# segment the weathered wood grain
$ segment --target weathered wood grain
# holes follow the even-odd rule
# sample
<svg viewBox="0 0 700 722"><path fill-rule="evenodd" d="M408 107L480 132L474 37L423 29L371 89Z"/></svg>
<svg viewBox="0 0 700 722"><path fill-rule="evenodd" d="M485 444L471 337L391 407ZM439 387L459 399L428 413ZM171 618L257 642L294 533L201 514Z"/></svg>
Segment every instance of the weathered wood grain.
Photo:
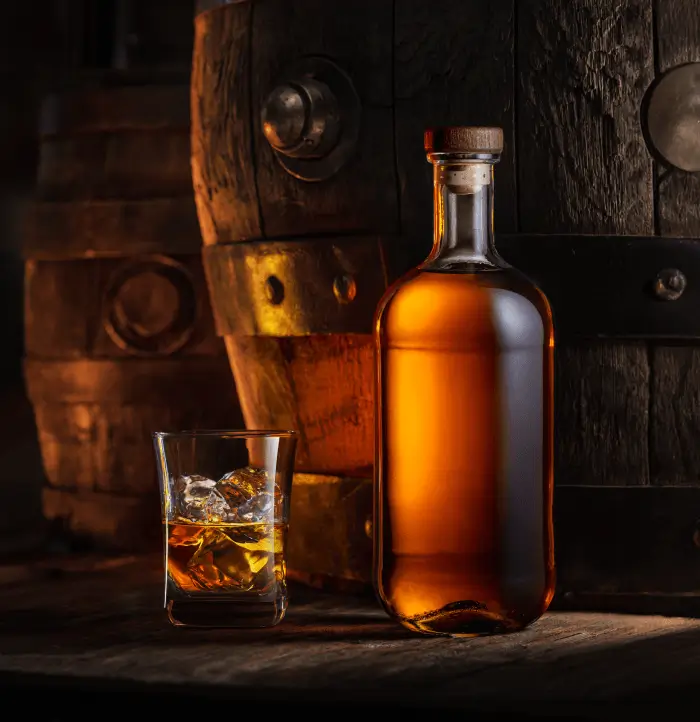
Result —
<svg viewBox="0 0 700 722"><path fill-rule="evenodd" d="M88 202L45 202L35 201L27 204L23 222L22 251L26 258L43 259L64 259L101 256L119 256L161 252L166 238L168 250L173 253L194 253L201 249L202 238L192 194L174 198L154 198L146 200L104 200Z"/></svg>
<svg viewBox="0 0 700 722"><path fill-rule="evenodd" d="M373 342L371 335L329 334L297 337L227 336L225 340L244 419L248 428L292 428L299 432L296 466L297 470L307 472L369 476L373 460L373 426L369 422L373 417L373 378L372 374Z"/></svg>
<svg viewBox="0 0 700 722"><path fill-rule="evenodd" d="M695 0L666 0L655 3L657 58L658 71L663 74L678 65L700 61L700 13ZM697 237L700 233L700 213L698 209L700 194L700 175L673 168L665 168L660 166L657 170L658 178L657 200L658 232L663 235L686 237Z"/></svg>
<svg viewBox="0 0 700 722"><path fill-rule="evenodd" d="M673 67L681 64L700 61L700 15L697 4L694 0L655 0L654 5L657 41L657 59L659 71L663 73Z"/></svg>
<svg viewBox="0 0 700 722"><path fill-rule="evenodd" d="M591 341L583 344L558 346L555 351L555 478L556 484L613 485L649 485L648 439L649 417L649 369L646 344L640 342L627 344Z"/></svg>
<svg viewBox="0 0 700 722"><path fill-rule="evenodd" d="M262 230L252 151L252 110L250 104L251 21L252 3L244 2L224 6L212 12L199 14L196 19L191 84L192 177L202 236L205 244L222 243L261 237Z"/></svg>
<svg viewBox="0 0 700 722"><path fill-rule="evenodd" d="M517 3L517 65L519 80L517 99L518 184L520 208L520 229L526 232L561 233L611 233L648 234L653 232L652 162L645 146L639 121L640 104L653 77L652 9L649 0L579 0L563 3L556 0L526 0Z"/></svg>
<svg viewBox="0 0 700 722"><path fill-rule="evenodd" d="M217 399L232 393L234 385L229 373L223 368L220 357L204 356L187 358L149 359L101 359L55 360L24 358L24 369L28 395L34 403L52 399L64 404L81 403L99 403L102 399L111 398L115 404L152 403L162 403L179 389L186 389L189 397L197 400L198 408L203 408L201 400L208 397Z"/></svg>
<svg viewBox="0 0 700 722"><path fill-rule="evenodd" d="M167 360L58 361L25 359L25 371L28 393L33 405L47 478L53 486L70 489L89 488L136 494L143 487L143 469L154 469L151 433L158 430L175 431L184 428L239 428L242 422L236 402L235 389L225 358L204 356Z"/></svg>
<svg viewBox="0 0 700 722"><path fill-rule="evenodd" d="M697 238L700 234L700 175L696 173L690 173L677 169L660 170L660 175L657 188L658 230L661 236Z"/></svg>
<svg viewBox="0 0 700 722"><path fill-rule="evenodd" d="M42 142L37 179L37 194L41 199L51 201L110 198L136 199L154 197L185 197L193 191L190 164L190 140L188 130L179 132L157 131L141 131L111 134L85 134L78 137L66 137L47 139Z"/></svg>
<svg viewBox="0 0 700 722"><path fill-rule="evenodd" d="M651 364L650 447L650 470L652 483L660 485L700 485L700 447L698 443L700 436L700 348L684 346L670 347L657 346L652 349Z"/></svg>
<svg viewBox="0 0 700 722"><path fill-rule="evenodd" d="M531 627L517 634L469 639L430 638L409 632L387 618L374 599L324 594L291 586L289 615L276 628L257 630L183 630L169 626L162 608L162 560L155 556L113 566L39 563L28 567L32 575L4 584L0 608L0 678L10 699L49 691L54 716L75 707L74 691L113 701L111 709L137 692L153 701L176 703L180 711L204 704L243 709L337 709L445 710L479 713L469 719L563 719L598 720L644 718L640 711L682 716L700 681L700 620L673 617L565 612L549 612Z"/></svg>
<svg viewBox="0 0 700 722"><path fill-rule="evenodd" d="M90 272L94 267L94 261L85 260L68 263L47 263L30 260L25 263L24 294L24 344L23 353L31 355L43 353L59 357L78 358L87 355L91 342L91 332L94 328L97 310L95 306L97 286L95 275Z"/></svg>
<svg viewBox="0 0 700 722"><path fill-rule="evenodd" d="M136 549L146 540L158 538L154 531L160 524L156 466L151 434L157 430L175 431L185 428L241 428L242 422L226 358L221 357L191 357L180 360L147 362L139 360L99 361L26 361L27 384L34 411L43 466L47 484L43 490L42 506L45 519L61 525L69 535L81 538L92 548L116 550Z"/></svg>
<svg viewBox="0 0 700 722"><path fill-rule="evenodd" d="M188 88L186 84L158 84L158 74L152 74L152 82L145 85L138 81L138 75L129 73L110 75L104 73L93 75L79 76L79 83L88 86L69 89L47 95L42 102L38 120L40 137L80 133L116 132L123 131L189 129L190 115Z"/></svg>
<svg viewBox="0 0 700 722"><path fill-rule="evenodd" d="M651 353L650 460L652 483L662 485L696 485L700 483L700 454L697 450L696 438L700 427L696 416L700 407L700 350L692 347L669 347L655 346ZM658 70L663 73L681 64L700 61L700 15L697 4L689 0L669 0L655 4ZM697 237L700 233L700 214L697 209L700 196L700 179L698 175L670 167L659 165L657 198L658 232L664 236ZM669 257L668 267L676 267L676 263Z"/></svg>
<svg viewBox="0 0 700 722"><path fill-rule="evenodd" d="M288 237L311 233L356 232L395 232L398 225L397 193L394 158L392 98L392 2L388 0L354 0L351 12L342 13L336 5L315 0L262 0L253 4L252 45L252 105L250 119L255 141L257 183L265 233L269 237ZM336 174L322 182L306 182L294 178L278 162L270 145L263 135L260 114L266 97L285 77L290 68L301 59L309 56L323 56L332 60L350 76L360 98L362 106L360 134L355 153ZM227 11L221 8L209 14L214 18Z"/></svg>
<svg viewBox="0 0 700 722"><path fill-rule="evenodd" d="M124 262L116 259L86 260L70 261L28 261L25 265L25 294L24 353L30 357L47 359L92 357L101 358L119 358L129 357L133 354L123 346L117 345L106 329L105 320L109 307L105 294L113 276L125 266ZM216 336L200 256L176 256L178 262L189 272L197 307L195 311L196 319L190 334L183 347L177 350L179 355L202 355L225 356L224 344ZM123 299L130 302L136 319L157 313L164 300L147 294L147 289L143 289L144 293ZM138 279L139 258L135 257L126 263ZM145 270L149 262L162 256L141 256ZM181 298L173 298L174 312L179 314ZM147 273L143 282L147 283L150 277Z"/></svg>
<svg viewBox="0 0 700 722"><path fill-rule="evenodd" d="M394 50L394 92L396 147L401 216L401 246L392 250L397 273L411 267L425 258L431 248L433 232L432 172L423 150L423 132L426 127L444 125L495 125L503 128L505 141L502 159L496 167L495 222L497 232L514 232L517 228L516 206L513 59L514 3L510 0L483 3L476 0L402 0L396 3Z"/></svg>

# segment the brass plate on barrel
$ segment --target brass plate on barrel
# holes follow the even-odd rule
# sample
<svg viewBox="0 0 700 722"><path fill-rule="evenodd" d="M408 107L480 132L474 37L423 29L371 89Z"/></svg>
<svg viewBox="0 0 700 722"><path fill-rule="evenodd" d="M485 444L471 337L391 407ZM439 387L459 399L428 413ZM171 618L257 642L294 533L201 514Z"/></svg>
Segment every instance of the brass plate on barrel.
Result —
<svg viewBox="0 0 700 722"><path fill-rule="evenodd" d="M267 241L208 246L203 249L203 258L212 297L216 299L215 318L219 335L280 336L301 336L314 334L353 333L370 333L376 307L388 284L382 242L378 236L321 239L310 241Z"/></svg>

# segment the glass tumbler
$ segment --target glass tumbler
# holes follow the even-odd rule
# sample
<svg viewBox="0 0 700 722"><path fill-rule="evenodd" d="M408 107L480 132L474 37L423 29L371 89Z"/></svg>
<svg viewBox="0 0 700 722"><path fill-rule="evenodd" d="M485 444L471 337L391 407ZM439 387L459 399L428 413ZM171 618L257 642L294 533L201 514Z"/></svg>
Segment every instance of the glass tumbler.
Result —
<svg viewBox="0 0 700 722"><path fill-rule="evenodd" d="M195 430L178 432L155 432L153 436L159 475L164 536L165 607L169 621L177 626L257 628L274 626L283 619L288 603L286 576L286 546L293 472L297 439L294 431Z"/></svg>

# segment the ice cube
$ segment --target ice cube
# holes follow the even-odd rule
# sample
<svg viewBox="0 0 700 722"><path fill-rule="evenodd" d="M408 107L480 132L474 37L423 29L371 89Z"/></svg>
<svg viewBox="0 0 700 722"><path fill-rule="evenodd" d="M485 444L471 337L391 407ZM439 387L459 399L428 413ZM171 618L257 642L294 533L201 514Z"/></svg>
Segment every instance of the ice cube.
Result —
<svg viewBox="0 0 700 722"><path fill-rule="evenodd" d="M235 522L236 520L226 500L216 488L213 488L204 504L204 514L208 523L214 523Z"/></svg>
<svg viewBox="0 0 700 722"><path fill-rule="evenodd" d="M207 521L206 505L216 485L215 481L200 475L192 475L182 475L175 480L174 487L175 496L179 515L190 521Z"/></svg>
<svg viewBox="0 0 700 722"><path fill-rule="evenodd" d="M276 484L272 483L266 470L248 466L225 474L216 484L215 489L226 501L231 511L235 523L247 523L274 522L275 518L281 518L281 511L282 495ZM277 501L278 508L274 508Z"/></svg>

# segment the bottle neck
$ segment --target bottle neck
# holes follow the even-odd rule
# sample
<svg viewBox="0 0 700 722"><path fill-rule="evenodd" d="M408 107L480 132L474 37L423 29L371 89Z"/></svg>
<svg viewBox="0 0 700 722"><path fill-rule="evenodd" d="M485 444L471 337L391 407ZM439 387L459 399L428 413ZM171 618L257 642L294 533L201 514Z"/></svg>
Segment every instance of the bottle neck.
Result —
<svg viewBox="0 0 700 722"><path fill-rule="evenodd" d="M447 159L434 161L434 237L432 250L422 267L432 270L457 271L470 271L486 268L500 267L504 265L495 248L493 228L493 161L456 161Z"/></svg>

